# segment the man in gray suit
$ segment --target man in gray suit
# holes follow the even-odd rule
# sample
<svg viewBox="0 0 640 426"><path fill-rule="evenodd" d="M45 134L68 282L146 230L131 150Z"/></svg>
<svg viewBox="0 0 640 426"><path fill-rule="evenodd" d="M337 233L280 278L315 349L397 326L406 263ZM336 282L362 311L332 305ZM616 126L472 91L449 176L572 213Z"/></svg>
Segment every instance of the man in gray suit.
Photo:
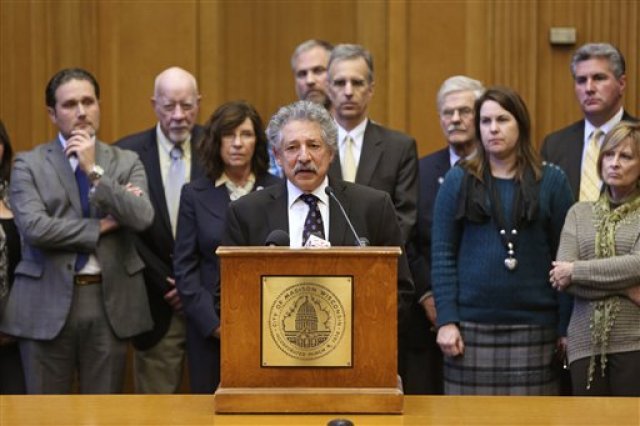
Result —
<svg viewBox="0 0 640 426"><path fill-rule="evenodd" d="M59 130L57 138L16 157L11 182L11 198L17 226L23 238L22 259L15 270L15 280L0 330L19 337L28 393L70 393L76 374L80 393L116 393L122 391L128 338L149 329L152 325L142 273L144 266L133 245L133 233L144 229L152 223L154 212L147 194L147 184L144 169L136 154L113 147L96 139L100 116L98 83L88 71L77 69L63 69L51 78L45 92L49 117Z"/></svg>

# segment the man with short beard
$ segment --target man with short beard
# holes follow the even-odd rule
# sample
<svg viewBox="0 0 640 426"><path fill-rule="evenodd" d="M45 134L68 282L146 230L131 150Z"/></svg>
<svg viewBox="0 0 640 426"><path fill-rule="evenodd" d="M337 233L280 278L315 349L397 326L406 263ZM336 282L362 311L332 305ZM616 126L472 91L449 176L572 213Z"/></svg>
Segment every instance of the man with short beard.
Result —
<svg viewBox="0 0 640 426"><path fill-rule="evenodd" d="M295 89L299 100L308 100L322 105L329 111L331 103L327 93L327 69L330 55L334 46L324 40L310 39L297 46L291 58L291 65L295 81Z"/></svg>
<svg viewBox="0 0 640 426"><path fill-rule="evenodd" d="M465 76L453 76L444 81L437 95L437 105L440 121L440 125L447 143L446 147L422 158L419 162L419 191L417 237L413 245L418 255L413 257L411 267L416 287L416 299L411 308L411 317L407 333L402 336L401 345L400 371L405 383L405 393L414 394L441 394L443 390L442 365L442 354L436 342L436 334L432 329L437 318L431 288L430 266L431 260L431 231L434 204L442 180L447 171L457 163L475 154L478 142L475 131L474 114L475 100L483 94L484 88L481 82Z"/></svg>
<svg viewBox="0 0 640 426"><path fill-rule="evenodd" d="M203 175L203 170L195 154L195 144L202 133L202 128L196 124L200 100L196 79L192 74L179 67L170 67L156 76L151 104L158 120L152 128L124 138L116 143L119 147L134 151L139 155L148 177L151 202L156 212L155 220L149 229L137 235L136 245L146 265L144 274L154 325L153 329L136 337L133 341L136 350L134 356L134 376L136 391L140 393L176 393L182 381L186 341L186 325L181 302L175 285L173 267L173 251L180 192L181 188L171 171L174 166L182 166L182 183L186 183ZM175 147L181 156L174 158Z"/></svg>

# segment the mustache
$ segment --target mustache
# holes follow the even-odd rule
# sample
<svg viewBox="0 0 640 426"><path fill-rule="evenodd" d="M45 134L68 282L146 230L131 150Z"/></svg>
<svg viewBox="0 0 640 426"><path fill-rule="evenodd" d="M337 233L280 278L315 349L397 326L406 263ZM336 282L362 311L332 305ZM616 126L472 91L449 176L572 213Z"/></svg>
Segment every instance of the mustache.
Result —
<svg viewBox="0 0 640 426"><path fill-rule="evenodd" d="M300 172L310 172L317 173L317 167L313 164L305 164L297 163L293 170L293 174L297 174Z"/></svg>
<svg viewBox="0 0 640 426"><path fill-rule="evenodd" d="M450 124L446 129L448 133L455 131L465 131L466 129L462 126L454 124Z"/></svg>

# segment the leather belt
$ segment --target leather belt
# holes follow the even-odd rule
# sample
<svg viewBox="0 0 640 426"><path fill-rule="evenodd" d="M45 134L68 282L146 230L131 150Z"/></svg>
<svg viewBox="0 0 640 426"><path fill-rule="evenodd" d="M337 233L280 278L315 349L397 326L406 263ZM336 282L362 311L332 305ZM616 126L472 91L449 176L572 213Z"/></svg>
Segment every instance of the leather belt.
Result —
<svg viewBox="0 0 640 426"><path fill-rule="evenodd" d="M79 274L74 276L74 285L81 286L87 285L98 284L102 282L102 274L96 274L94 275L90 274Z"/></svg>

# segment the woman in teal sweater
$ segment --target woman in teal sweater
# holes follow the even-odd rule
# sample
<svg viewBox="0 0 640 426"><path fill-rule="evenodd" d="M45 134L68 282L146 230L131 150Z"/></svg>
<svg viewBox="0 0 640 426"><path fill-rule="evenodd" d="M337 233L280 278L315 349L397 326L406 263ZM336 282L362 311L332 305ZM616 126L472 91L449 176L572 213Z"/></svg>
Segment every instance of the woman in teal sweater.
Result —
<svg viewBox="0 0 640 426"><path fill-rule="evenodd" d="M438 342L445 356L445 394L497 394L548 395L558 393L558 376L555 360L557 347L562 347L570 313L570 298L554 292L549 283L548 271L554 258L565 216L573 201L569 184L563 172L556 166L542 163L530 141L530 119L525 105L519 95L509 89L496 87L488 90L475 104L476 131L482 142L475 157L449 171L436 198L432 246L432 279L437 311Z"/></svg>

